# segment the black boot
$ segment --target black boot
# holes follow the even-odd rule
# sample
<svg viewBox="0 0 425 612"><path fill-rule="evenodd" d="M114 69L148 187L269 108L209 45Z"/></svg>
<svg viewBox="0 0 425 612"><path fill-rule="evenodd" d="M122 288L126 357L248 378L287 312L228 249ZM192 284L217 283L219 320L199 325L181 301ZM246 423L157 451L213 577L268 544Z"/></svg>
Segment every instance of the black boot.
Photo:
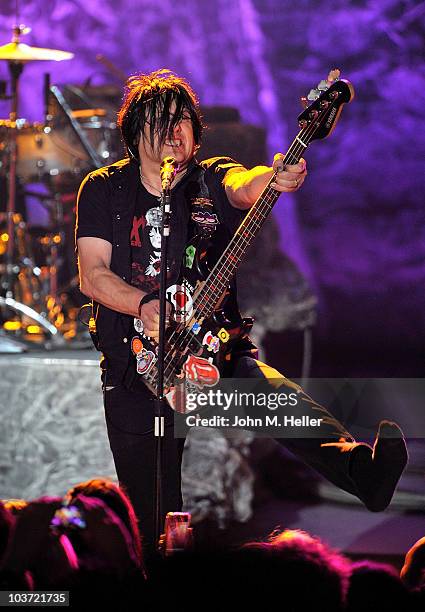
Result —
<svg viewBox="0 0 425 612"><path fill-rule="evenodd" d="M380 424L373 448L365 444L354 445L350 453L349 473L358 491L358 496L370 511L377 512L384 510L389 504L393 496L397 484L407 463L408 455L403 433L396 423L383 420Z"/></svg>

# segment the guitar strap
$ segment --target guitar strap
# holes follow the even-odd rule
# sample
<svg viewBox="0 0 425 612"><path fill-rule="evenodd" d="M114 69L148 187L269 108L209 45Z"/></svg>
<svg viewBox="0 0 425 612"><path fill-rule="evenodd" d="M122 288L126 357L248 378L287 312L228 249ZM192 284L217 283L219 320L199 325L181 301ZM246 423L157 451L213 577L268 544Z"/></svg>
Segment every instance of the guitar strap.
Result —
<svg viewBox="0 0 425 612"><path fill-rule="evenodd" d="M220 223L216 211L215 213L214 203L210 196L209 190L205 180L205 171L203 168L198 178L199 192L198 196L192 198L190 204L191 206L190 215L195 227L194 235L199 235L206 239L210 239L215 232L217 227Z"/></svg>

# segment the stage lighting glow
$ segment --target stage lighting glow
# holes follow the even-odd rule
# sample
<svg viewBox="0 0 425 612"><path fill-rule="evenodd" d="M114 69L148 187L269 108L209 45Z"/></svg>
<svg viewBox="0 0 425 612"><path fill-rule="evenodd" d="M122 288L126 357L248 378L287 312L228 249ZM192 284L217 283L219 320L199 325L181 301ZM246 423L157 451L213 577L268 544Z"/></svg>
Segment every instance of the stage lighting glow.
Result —
<svg viewBox="0 0 425 612"><path fill-rule="evenodd" d="M3 328L8 331L16 331L20 329L21 329L22 325L20 321L7 321L3 323Z"/></svg>

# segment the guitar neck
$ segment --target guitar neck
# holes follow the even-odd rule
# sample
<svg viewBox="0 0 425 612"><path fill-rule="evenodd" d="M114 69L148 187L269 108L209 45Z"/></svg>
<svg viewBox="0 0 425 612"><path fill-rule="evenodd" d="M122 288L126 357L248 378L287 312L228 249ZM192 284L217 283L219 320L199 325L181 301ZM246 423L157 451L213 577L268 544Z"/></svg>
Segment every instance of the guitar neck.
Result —
<svg viewBox="0 0 425 612"><path fill-rule="evenodd" d="M281 193L272 188L271 184L275 180L277 173L275 172L262 192L243 220L217 263L208 276L203 287L194 300L194 309L198 318L211 316L222 295L226 290L251 243L263 225L273 208ZM298 163L311 139L310 130L303 128L296 136L284 158L283 164L294 164Z"/></svg>
<svg viewBox="0 0 425 612"><path fill-rule="evenodd" d="M168 344L168 351L165 357L165 387L173 387L176 371L181 372L181 367L186 355L191 353L189 347L193 335L189 329L191 323L199 323L211 316L225 293L248 249L275 205L280 193L271 187L278 173L274 172L264 189L239 226L231 240L207 278L193 294L193 309L187 326L183 324L173 332ZM307 99L314 100L297 118L301 128L283 159L285 165L298 163L302 155L312 140L327 137L334 129L344 104L352 101L354 94L354 89L350 82L339 78L339 71L335 70L330 72L327 80L320 82L316 90L311 91ZM150 388L155 390L158 371L156 365L143 377Z"/></svg>

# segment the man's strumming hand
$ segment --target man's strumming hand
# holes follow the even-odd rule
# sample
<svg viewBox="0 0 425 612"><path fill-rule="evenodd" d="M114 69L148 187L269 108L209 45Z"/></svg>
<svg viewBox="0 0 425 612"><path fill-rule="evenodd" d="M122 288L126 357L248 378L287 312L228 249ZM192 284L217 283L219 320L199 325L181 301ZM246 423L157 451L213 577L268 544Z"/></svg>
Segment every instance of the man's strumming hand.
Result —
<svg viewBox="0 0 425 612"><path fill-rule="evenodd" d="M152 338L158 343L159 337L159 315L160 305L159 300L155 299L142 305L140 311L140 318L142 321L144 327L143 331L145 335ZM170 303L166 301L166 326L168 326L172 311L172 307Z"/></svg>

